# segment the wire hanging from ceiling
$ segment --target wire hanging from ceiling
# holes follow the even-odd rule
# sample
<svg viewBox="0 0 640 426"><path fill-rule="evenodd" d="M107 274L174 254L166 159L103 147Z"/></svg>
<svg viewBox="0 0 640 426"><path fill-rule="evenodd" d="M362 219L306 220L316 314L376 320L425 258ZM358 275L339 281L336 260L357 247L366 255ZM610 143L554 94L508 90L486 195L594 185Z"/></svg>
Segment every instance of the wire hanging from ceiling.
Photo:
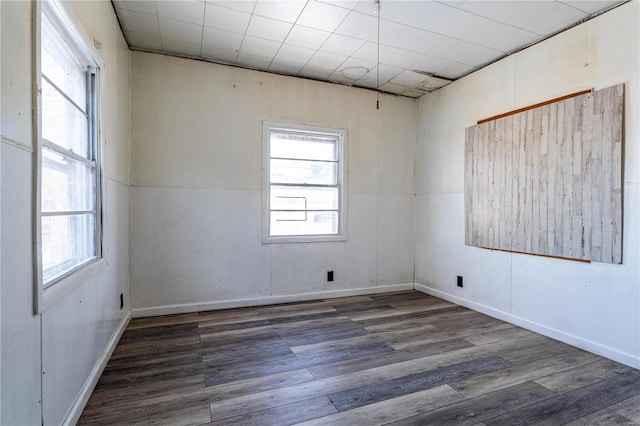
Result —
<svg viewBox="0 0 640 426"><path fill-rule="evenodd" d="M380 0L374 0L374 4L373 11L377 16L377 54L376 77L376 110L379 110L380 106L379 107L380 79Z"/></svg>

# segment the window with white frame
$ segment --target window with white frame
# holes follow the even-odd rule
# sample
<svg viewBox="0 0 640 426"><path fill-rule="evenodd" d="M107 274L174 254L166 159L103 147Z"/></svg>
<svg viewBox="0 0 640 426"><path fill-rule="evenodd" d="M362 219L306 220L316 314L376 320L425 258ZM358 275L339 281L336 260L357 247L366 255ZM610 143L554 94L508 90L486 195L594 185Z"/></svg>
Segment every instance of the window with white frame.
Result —
<svg viewBox="0 0 640 426"><path fill-rule="evenodd" d="M40 14L39 63L38 85L39 91L39 136L38 140L39 166L38 175L41 283L46 287L95 260L100 256L101 231L100 220L100 181L97 100L97 66L78 36L53 3L42 1Z"/></svg>
<svg viewBox="0 0 640 426"><path fill-rule="evenodd" d="M263 205L265 205L263 222L265 242L319 241L342 240L346 238L346 230L344 218L346 210L344 156L347 132L343 130L318 128L307 126L264 123L265 176Z"/></svg>

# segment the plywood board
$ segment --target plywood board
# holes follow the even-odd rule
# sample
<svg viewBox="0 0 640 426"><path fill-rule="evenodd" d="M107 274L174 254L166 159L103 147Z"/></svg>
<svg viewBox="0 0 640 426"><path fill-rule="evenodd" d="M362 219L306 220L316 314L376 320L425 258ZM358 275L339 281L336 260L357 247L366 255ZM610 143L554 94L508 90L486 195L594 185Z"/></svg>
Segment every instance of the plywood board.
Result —
<svg viewBox="0 0 640 426"><path fill-rule="evenodd" d="M465 146L465 243L471 246L610 263L622 263L622 165L623 143L624 86L620 84L489 121L467 128Z"/></svg>

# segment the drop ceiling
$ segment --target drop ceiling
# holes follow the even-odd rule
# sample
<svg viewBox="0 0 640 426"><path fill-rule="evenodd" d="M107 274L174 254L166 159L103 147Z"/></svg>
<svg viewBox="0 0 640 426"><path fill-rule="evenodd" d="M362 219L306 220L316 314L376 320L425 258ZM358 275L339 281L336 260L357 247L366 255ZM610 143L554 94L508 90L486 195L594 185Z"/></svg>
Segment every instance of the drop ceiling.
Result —
<svg viewBox="0 0 640 426"><path fill-rule="evenodd" d="M127 41L132 49L186 57L270 72L368 88L410 97L419 97L511 53L574 25L625 1L576 1L572 0L514 1L428 1L381 0L378 15L373 0L361 1L299 0L259 1L145 0L140 1L112 0Z"/></svg>

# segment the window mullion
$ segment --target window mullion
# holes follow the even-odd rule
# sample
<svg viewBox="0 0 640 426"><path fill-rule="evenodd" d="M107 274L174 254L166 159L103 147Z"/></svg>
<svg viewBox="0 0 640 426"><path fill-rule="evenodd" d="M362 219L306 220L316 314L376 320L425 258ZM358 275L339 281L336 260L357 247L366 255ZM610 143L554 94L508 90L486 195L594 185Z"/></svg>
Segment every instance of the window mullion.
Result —
<svg viewBox="0 0 640 426"><path fill-rule="evenodd" d="M285 183L271 182L271 186L275 186L296 187L321 188L338 188L341 186L338 184L318 184L296 183Z"/></svg>
<svg viewBox="0 0 640 426"><path fill-rule="evenodd" d="M77 161L81 162L95 169L96 165L94 160L89 159L64 148L42 137L42 144L43 146L52 150L60 154L73 159Z"/></svg>
<svg viewBox="0 0 640 426"><path fill-rule="evenodd" d="M85 215L89 214L93 215L97 214L95 209L90 209L92 210L79 210L57 211L44 211L40 213L43 217L66 216L81 215Z"/></svg>
<svg viewBox="0 0 640 426"><path fill-rule="evenodd" d="M81 112L84 117L88 119L88 115L87 110L82 108L50 79L43 73L42 78L47 81L48 85L49 84L74 107Z"/></svg>
<svg viewBox="0 0 640 426"><path fill-rule="evenodd" d="M313 162L329 163L338 164L340 160L329 160L319 159L303 158L285 157L271 156L270 159L273 160L284 160L288 161Z"/></svg>

